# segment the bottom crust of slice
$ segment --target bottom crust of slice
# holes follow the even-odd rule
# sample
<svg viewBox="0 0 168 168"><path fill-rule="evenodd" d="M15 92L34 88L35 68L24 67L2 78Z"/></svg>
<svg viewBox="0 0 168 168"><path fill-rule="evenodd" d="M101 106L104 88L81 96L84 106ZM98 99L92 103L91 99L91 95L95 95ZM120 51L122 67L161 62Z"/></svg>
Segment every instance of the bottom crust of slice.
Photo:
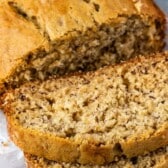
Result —
<svg viewBox="0 0 168 168"><path fill-rule="evenodd" d="M102 166L94 165L95 166L77 164L63 163L59 163L54 161L50 161L44 158L35 156L29 154L25 154L25 158L27 165L28 168L168 168L168 146L167 146L150 153L143 156L134 157L130 159L121 158L120 160L116 161L113 162L107 165Z"/></svg>
<svg viewBox="0 0 168 168"><path fill-rule="evenodd" d="M142 138L143 139L139 138L139 140L131 139L127 143L123 143L121 147L124 151L120 152L113 147L108 145L101 147L96 147L89 144L81 144L80 148L77 144L71 141L66 139L53 136L47 133L40 133L34 130L22 128L20 125L7 117L8 121L8 129L10 136L14 143L18 146L24 151L30 154L36 155L41 157L45 157L50 160L60 161L74 163L77 161L82 164L93 164L91 165L97 164L101 165L107 163L109 163L122 155L124 155L129 158L148 153L166 145L167 145L167 125L163 126L163 128L157 131L153 136L146 138L147 135Z"/></svg>

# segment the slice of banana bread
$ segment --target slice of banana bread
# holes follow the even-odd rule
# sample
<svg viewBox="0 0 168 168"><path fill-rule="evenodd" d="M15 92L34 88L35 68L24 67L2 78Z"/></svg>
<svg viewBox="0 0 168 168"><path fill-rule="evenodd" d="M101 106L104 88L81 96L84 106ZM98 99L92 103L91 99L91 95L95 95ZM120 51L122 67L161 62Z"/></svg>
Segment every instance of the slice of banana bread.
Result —
<svg viewBox="0 0 168 168"><path fill-rule="evenodd" d="M110 162L120 155L124 155L131 157L151 151L168 144L168 56L168 52L157 55L138 58L129 62L116 66L110 66L97 71L84 74L80 74L68 77L47 80L42 83L40 82L29 83L7 94L4 98L4 109L7 116L9 133L12 139L24 152L44 157L51 160L70 162L78 162L82 164L88 163L97 164L102 164Z"/></svg>
<svg viewBox="0 0 168 168"><path fill-rule="evenodd" d="M54 74L60 75L79 70L84 71L93 70L106 65L119 62L130 58L140 54L145 54L161 50L164 45L164 41L165 17L162 13L151 0L143 0L139 1L131 0L68 0L65 1L59 0L50 0L46 1L42 0L2 0L0 6L0 34L0 94L10 87L14 88L28 81L32 81L38 79L42 80Z"/></svg>
<svg viewBox="0 0 168 168"><path fill-rule="evenodd" d="M152 152L143 156L140 156L129 159L124 158L120 158L120 160L116 161L104 166L101 166L95 165L96 166L75 164L64 163L60 163L52 161L50 161L44 158L34 156L29 154L25 154L25 157L27 165L28 168L167 168L168 166L168 147L163 147L165 148L161 148L154 152Z"/></svg>

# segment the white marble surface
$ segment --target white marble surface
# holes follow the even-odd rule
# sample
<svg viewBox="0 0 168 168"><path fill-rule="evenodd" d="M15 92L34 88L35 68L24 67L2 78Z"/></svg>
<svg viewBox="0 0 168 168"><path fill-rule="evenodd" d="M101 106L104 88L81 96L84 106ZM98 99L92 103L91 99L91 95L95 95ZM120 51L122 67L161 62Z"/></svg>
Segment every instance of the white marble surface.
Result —
<svg viewBox="0 0 168 168"><path fill-rule="evenodd" d="M23 153L10 141L7 133L6 122L4 115L2 111L0 111L0 168L23 168L25 167L24 162Z"/></svg>
<svg viewBox="0 0 168 168"><path fill-rule="evenodd" d="M3 113L0 110L0 168L25 168L23 154L9 139L8 135L7 134L6 121ZM168 0L155 0L158 4L165 12L168 17ZM168 50L168 44L165 49ZM167 30L167 35L168 33L168 28ZM168 38L168 36L166 37ZM168 43L168 39L167 40Z"/></svg>

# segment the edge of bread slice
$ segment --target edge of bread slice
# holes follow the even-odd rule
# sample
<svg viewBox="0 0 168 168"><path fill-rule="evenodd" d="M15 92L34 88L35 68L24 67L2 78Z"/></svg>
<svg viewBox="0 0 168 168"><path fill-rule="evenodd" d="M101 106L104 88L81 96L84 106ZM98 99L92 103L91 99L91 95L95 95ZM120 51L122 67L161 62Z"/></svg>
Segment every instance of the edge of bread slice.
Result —
<svg viewBox="0 0 168 168"><path fill-rule="evenodd" d="M107 165L100 166L96 165L93 166L89 165L74 164L66 163L60 163L52 161L50 161L44 158L35 156L29 154L25 154L25 158L27 165L28 168L167 168L168 162L168 148L167 146L157 150L143 156L141 156L135 157L130 159L122 158Z"/></svg>
<svg viewBox="0 0 168 168"><path fill-rule="evenodd" d="M141 54L143 55L162 50L164 46L165 28L165 16L155 4L152 0L137 1L129 0L113 0L112 2L108 0L92 0L88 1L82 0L67 0L63 2L60 0L54 1L28 0L30 1L20 0L2 0L0 7L0 25L1 23L0 32L0 95L10 88L15 88L28 81L43 80L53 75L62 75L77 71L88 71L97 69L103 66L119 62Z"/></svg>
<svg viewBox="0 0 168 168"><path fill-rule="evenodd" d="M41 83L39 82L29 83L7 94L4 98L4 108L8 122L8 129L12 140L24 151L28 153L44 157L51 160L70 162L78 162L82 164L102 164L110 162L123 155L131 157L146 153L168 144L168 96L167 92L168 86L168 52L163 53L150 56L137 58L119 65L106 67L94 72L61 78L53 78Z"/></svg>

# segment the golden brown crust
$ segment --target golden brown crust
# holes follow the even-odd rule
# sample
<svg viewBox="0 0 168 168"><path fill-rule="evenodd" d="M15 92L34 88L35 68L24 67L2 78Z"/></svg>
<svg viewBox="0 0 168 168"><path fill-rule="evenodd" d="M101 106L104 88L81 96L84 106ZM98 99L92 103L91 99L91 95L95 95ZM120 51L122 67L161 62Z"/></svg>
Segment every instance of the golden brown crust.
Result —
<svg viewBox="0 0 168 168"><path fill-rule="evenodd" d="M164 19L164 15L163 13L157 6L154 2L155 1L147 0L131 0L134 1L134 4L137 10L138 11L144 15L148 15L148 14L152 16L152 15L154 16L158 16Z"/></svg>
<svg viewBox="0 0 168 168"><path fill-rule="evenodd" d="M60 0L49 1L37 0L36 1L32 0L28 1L29 0L12 0L12 2L15 2L17 6L27 13L29 17L35 16L39 25L43 32L46 32L51 40L55 40L59 38L63 38L63 36L74 30L79 31L85 31L89 27L94 27L96 23L100 23L99 24L108 22L111 19L116 19L123 15L129 15L136 14L145 17L145 15L149 16L158 17L164 19L164 15L151 0L138 0L140 1L132 0L112 0L114 1L108 0L92 0L88 3L83 0L66 0L65 2Z"/></svg>
<svg viewBox="0 0 168 168"><path fill-rule="evenodd" d="M165 148L159 151L156 151L147 155L137 157L137 163L132 163L130 159L122 159L117 161L110 164L107 164L103 166L95 166L75 164L71 164L61 163L50 161L44 158L38 157L25 153L24 154L27 165L28 168L73 168L71 167L76 168L97 168L101 167L102 168L135 168L133 167L141 168L145 167L150 168L167 168L168 158L167 151L165 151Z"/></svg>
<svg viewBox="0 0 168 168"><path fill-rule="evenodd" d="M44 156L44 151L48 159L61 160L71 162L73 162L78 158L79 154L77 150L77 144L74 143L68 140L51 135L53 134L41 133L40 132L33 130L29 129L25 129L22 127L12 119L13 118L7 115L8 126L8 130L11 138L19 147L23 148L24 151L28 151L28 153L31 153L35 155ZM53 155L54 153L54 157Z"/></svg>
<svg viewBox="0 0 168 168"><path fill-rule="evenodd" d="M139 15L143 17L149 16L153 16L155 18L159 18L164 25L165 19L163 14L156 6L151 0L142 0L138 1L132 0L91 0L90 3L86 3L86 1L78 0L68 0L65 2L61 0L46 1L42 0L25 0L2 0L0 7L0 25L4 25L0 29L0 88L4 89L3 83L7 78L12 76L18 67L23 63L22 61L27 57L30 52L36 52L37 49L48 48L49 39L53 41L59 39L68 38L69 32L74 31L79 31L83 32L90 27L94 28L98 24L105 23L112 19L119 20L120 15L130 15L135 14ZM25 11L25 18L18 14L12 6L11 3L24 13ZM36 24L31 20L33 17L35 20Z"/></svg>
<svg viewBox="0 0 168 168"><path fill-rule="evenodd" d="M50 160L62 161L69 162L78 162L84 164L90 163L95 164L101 164L111 162L114 158L114 156L119 156L123 154L130 157L146 153L147 152L152 151L160 147L164 146L168 144L168 123L161 125L163 126L153 133L153 132L146 131L146 133L135 135L131 138L124 141L120 142L119 147L117 147L118 144L115 144L98 146L93 143L91 144L86 142L80 143L74 142L71 140L66 139L57 137L47 133L43 133L37 130L27 129L29 128L24 128L13 118L9 102L9 107L6 105L5 110L7 115L8 125L9 132L12 140L22 149L26 152L29 153L40 156L45 157ZM123 63L122 66L118 65L114 66L114 69L120 69L120 67L124 67L125 69L129 69L134 63L140 64L154 59L156 62L159 61L165 60L165 58L168 58L168 53L159 54L154 57L148 57L147 59L144 57L136 58L129 62ZM97 71L94 75L98 75L104 71L108 71L108 67ZM87 74L92 74L91 72Z"/></svg>
<svg viewBox="0 0 168 168"><path fill-rule="evenodd" d="M126 143L128 144L122 143L123 150L123 154L122 152L115 149L114 145L110 145L106 146L98 147L94 145L86 144L77 144L70 140L62 139L64 138L54 137L53 135L45 133L41 133L37 131L29 129L24 128L17 124L12 121L12 117L7 116L8 122L8 128L11 139L24 151L31 154L47 158L47 159L52 160L68 162L78 162L82 164L90 164L88 163L97 164L101 164L108 163L114 160L114 156L121 156L119 155L124 154L129 157L136 156L151 151L168 144L168 127L165 126L165 128L162 132L159 130L156 132L157 136L152 136L149 138L144 138L139 141L138 136L136 141L130 141ZM162 139L162 136L159 135L162 134L167 135L160 143L159 139ZM152 142L151 144L148 142Z"/></svg>
<svg viewBox="0 0 168 168"><path fill-rule="evenodd" d="M41 47L45 47L46 43L46 41L41 35L32 23L27 21L21 17L16 14L7 4L2 4L1 2L0 9L0 26L1 24L0 28L0 58L0 87L4 80L5 79L12 74L15 69L18 65L22 64L22 58L23 58L30 52L32 52Z"/></svg>
<svg viewBox="0 0 168 168"><path fill-rule="evenodd" d="M135 137L131 139L130 139L126 142L125 142L121 145L124 153L125 154L129 157L133 157L137 155L139 155L148 151L153 151L159 147L160 147L164 146L168 144L168 124L164 125L163 126L160 130L159 130L153 134L152 135L148 132L145 134L137 136L139 137ZM135 150L136 148L136 152Z"/></svg>

